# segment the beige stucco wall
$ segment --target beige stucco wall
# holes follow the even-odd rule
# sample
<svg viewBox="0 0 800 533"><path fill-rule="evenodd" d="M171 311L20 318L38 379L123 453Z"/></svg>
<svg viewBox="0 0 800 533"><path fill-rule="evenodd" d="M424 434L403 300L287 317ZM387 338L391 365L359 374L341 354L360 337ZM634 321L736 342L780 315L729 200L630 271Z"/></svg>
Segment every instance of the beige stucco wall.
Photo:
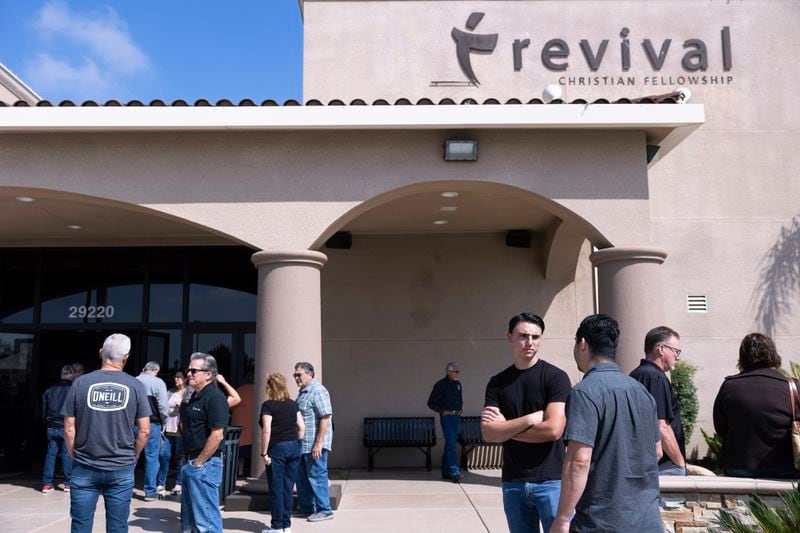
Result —
<svg viewBox="0 0 800 533"><path fill-rule="evenodd" d="M800 19L800 4L792 0L766 0L759 2L651 1L393 1L346 2L306 0L305 4L304 97L328 100L420 98L488 99L540 98L544 86L560 83L562 77L633 76L635 85L564 86L564 100L633 97L669 92L681 84L693 90L693 102L705 105L707 123L648 172L649 241L669 253L663 268L667 323L683 334L684 359L701 367L697 377L701 406L699 425L710 430L713 399L724 376L734 373L740 338L754 329L774 333L784 358L800 361L800 318L797 289L791 288L793 255L785 250L800 248L800 233L794 223L800 216L800 164L792 153L800 138L797 90L800 72L794 67L800 48L800 36L795 29ZM462 29L471 11L486 13L474 32L500 34L494 53L470 55L480 87L431 87L431 81L466 80L458 65L451 29ZM708 45L709 69L699 75L724 77L725 83L691 84L681 66L684 40L699 37ZM539 59L542 46L549 38L562 38L570 45L569 68L564 74L548 71ZM662 71L653 72L640 44L647 37L659 48L663 39L673 39ZM596 51L602 38L610 41L599 71L589 71L578 44L585 37ZM756 319L758 307L771 294L784 303L774 329ZM624 26L630 29L632 70L621 72L619 32ZM723 70L720 32L727 25L731 31L732 69ZM690 293L708 296L709 313L688 314L686 298ZM523 51L523 70L513 70L512 42L529 37L531 46ZM772 246L784 242L784 261L761 263ZM772 277L760 275L764 266L774 266ZM693 443L702 442L697 431Z"/></svg>
<svg viewBox="0 0 800 533"><path fill-rule="evenodd" d="M443 162L440 148L448 132L426 130L405 132L195 133L88 134L84 133L4 135L0 150L3 165L1 186L53 189L137 204L211 228L260 249L307 249L324 234L337 230L336 222L354 207L381 194L419 182L481 181L510 185L552 200L546 208L563 219L575 212L599 234L613 244L643 244L649 239L644 136L636 132L504 131L475 132L481 143L481 160L466 165Z"/></svg>
<svg viewBox="0 0 800 533"><path fill-rule="evenodd" d="M447 361L457 361L461 364L465 414L476 415L481 411L487 379L513 362L505 336L508 318L525 309L542 315L547 326L541 352L543 358L568 370L574 382L578 375L572 357L575 320L592 309L591 271L585 246L577 273L573 271L568 282L543 280L541 237L531 249L505 247L503 234L462 234L458 235L355 235L351 250L326 250L328 261L323 272L323 358L326 386L330 389L336 414L336 435L331 463L366 466L366 452L362 444L362 421L365 416L435 416L425 405L434 382L443 377ZM379 453L376 465L418 466L424 463L422 455L409 450L399 451L387 449ZM434 464L438 464L443 442L437 422L438 441Z"/></svg>

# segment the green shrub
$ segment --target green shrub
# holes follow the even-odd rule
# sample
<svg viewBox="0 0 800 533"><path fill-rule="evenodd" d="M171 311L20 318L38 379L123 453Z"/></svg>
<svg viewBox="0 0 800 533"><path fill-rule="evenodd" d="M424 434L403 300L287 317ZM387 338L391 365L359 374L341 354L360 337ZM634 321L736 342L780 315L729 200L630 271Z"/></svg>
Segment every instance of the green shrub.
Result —
<svg viewBox="0 0 800 533"><path fill-rule="evenodd" d="M762 531L766 533L795 533L800 531L800 487L796 484L791 491L780 496L786 508L777 510L770 507L758 496L751 496L746 505L748 509L758 526L744 525L741 520L730 512L724 510L720 511L720 521L725 528L733 533L748 533Z"/></svg>
<svg viewBox="0 0 800 533"><path fill-rule="evenodd" d="M694 377L698 368L690 363L681 361L676 363L675 367L671 372L671 381L681 406L681 415L682 425L685 435L685 441L689 441L696 423L699 407L699 403L697 397L697 388L694 383Z"/></svg>
<svg viewBox="0 0 800 533"><path fill-rule="evenodd" d="M708 447L708 456L712 464L715 468L719 468L719 463L722 445L722 438L717 434L710 435L701 428L701 432Z"/></svg>

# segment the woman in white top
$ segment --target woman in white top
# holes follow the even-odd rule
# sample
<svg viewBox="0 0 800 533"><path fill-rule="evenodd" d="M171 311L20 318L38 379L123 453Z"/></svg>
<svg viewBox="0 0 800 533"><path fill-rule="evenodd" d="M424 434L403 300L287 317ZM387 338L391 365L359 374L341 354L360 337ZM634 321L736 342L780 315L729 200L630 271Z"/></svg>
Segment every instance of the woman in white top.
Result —
<svg viewBox="0 0 800 533"><path fill-rule="evenodd" d="M182 489L181 468L184 462L180 432L180 409L186 389L185 377L183 372L177 371L174 377L175 388L169 391L168 410L168 415L165 425L166 440L162 444L159 456L160 462L160 468L158 476L159 493L163 496L169 493L165 489L166 480L172 454L176 457L176 479L172 494L180 496Z"/></svg>

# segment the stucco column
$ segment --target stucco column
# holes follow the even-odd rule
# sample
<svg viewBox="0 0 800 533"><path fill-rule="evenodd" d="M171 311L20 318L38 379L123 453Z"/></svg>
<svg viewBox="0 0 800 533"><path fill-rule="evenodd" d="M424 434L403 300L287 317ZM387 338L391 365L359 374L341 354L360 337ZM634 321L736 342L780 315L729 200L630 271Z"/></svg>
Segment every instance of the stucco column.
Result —
<svg viewBox="0 0 800 533"><path fill-rule="evenodd" d="M644 337L651 328L664 324L663 288L661 274L661 266L668 253L659 249L643 247L619 247L600 250L590 254L591 263L598 269L598 302L599 312L610 315L620 323L620 336L617 354L617 362L623 372L628 373L639 364L639 360L644 357Z"/></svg>
<svg viewBox="0 0 800 533"><path fill-rule="evenodd" d="M258 281L254 394L254 421L259 417L261 404L266 398L265 387L267 373L280 372L286 377L290 395L295 399L298 390L292 377L295 362L308 361L315 367L317 379L321 379L321 315L320 272L328 257L320 252L305 250L263 251L255 253L251 258L258 271ZM264 470L264 463L260 456L260 433L258 426L254 426L251 476L262 477Z"/></svg>

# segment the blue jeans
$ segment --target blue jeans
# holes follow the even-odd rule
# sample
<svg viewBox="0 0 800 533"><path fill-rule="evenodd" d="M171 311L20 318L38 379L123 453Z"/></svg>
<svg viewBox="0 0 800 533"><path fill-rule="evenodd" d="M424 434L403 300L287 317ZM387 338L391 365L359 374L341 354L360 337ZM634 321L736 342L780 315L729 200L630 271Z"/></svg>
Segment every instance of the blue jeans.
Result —
<svg viewBox="0 0 800 533"><path fill-rule="evenodd" d="M177 437L167 437L166 435L162 437L160 449L158 455L158 464L159 466L156 481L157 485L165 488L172 454L172 439Z"/></svg>
<svg viewBox="0 0 800 533"><path fill-rule="evenodd" d="M280 441L269 448L269 456L272 462L269 468L269 472L271 503L271 528L276 529L290 528L293 503L293 489L297 475L302 449L301 441Z"/></svg>
<svg viewBox="0 0 800 533"><path fill-rule="evenodd" d="M166 440L162 445L159 455L159 460L158 485L166 486L166 481L172 456L175 457L176 471L175 485L182 485L181 470L185 461L182 446L182 440L180 436L167 436Z"/></svg>
<svg viewBox="0 0 800 533"><path fill-rule="evenodd" d="M144 484L143 488L146 496L156 496L156 486L159 469L159 455L161 447L162 436L161 431L161 424L155 423L151 421L149 438L144 448L145 466Z"/></svg>
<svg viewBox="0 0 800 533"><path fill-rule="evenodd" d="M542 530L546 533L550 530L556 514L559 500L561 485L561 480L549 480L536 483L528 482L503 482L503 504L510 533L538 533L540 520L542 525Z"/></svg>
<svg viewBox="0 0 800 533"><path fill-rule="evenodd" d="M312 514L317 512L332 513L328 490L328 475L327 462L328 450L324 449L319 460L314 460L310 453L303 453L300 462L300 471L297 477L298 510L302 513Z"/></svg>
<svg viewBox="0 0 800 533"><path fill-rule="evenodd" d="M445 442L441 462L441 470L443 476L460 476L460 470L456 453L456 447L458 435L460 427L460 415L445 415L440 417L440 421Z"/></svg>
<svg viewBox="0 0 800 533"><path fill-rule="evenodd" d="M61 458L65 486L69 486L73 464L66 447L64 440L64 432L63 428L47 428L47 451L43 468L43 485L53 485L57 456Z"/></svg>
<svg viewBox="0 0 800 533"><path fill-rule="evenodd" d="M659 476L687 476L687 470L685 466L680 467L673 464L669 462L669 466L659 466Z"/></svg>
<svg viewBox="0 0 800 533"><path fill-rule="evenodd" d="M213 456L200 467L194 466L194 459L183 465L182 472L183 488L181 502L181 530L186 533L195 530L201 533L222 533L222 519L219 507L220 501L219 488L222 480L223 466L221 457Z"/></svg>
<svg viewBox="0 0 800 533"><path fill-rule="evenodd" d="M71 478L70 510L71 522L71 533L92 533L93 527L94 515L100 493L104 498L106 517L106 533L128 533L128 519L134 484L134 471L135 465L118 470L109 471L93 468L75 461Z"/></svg>

